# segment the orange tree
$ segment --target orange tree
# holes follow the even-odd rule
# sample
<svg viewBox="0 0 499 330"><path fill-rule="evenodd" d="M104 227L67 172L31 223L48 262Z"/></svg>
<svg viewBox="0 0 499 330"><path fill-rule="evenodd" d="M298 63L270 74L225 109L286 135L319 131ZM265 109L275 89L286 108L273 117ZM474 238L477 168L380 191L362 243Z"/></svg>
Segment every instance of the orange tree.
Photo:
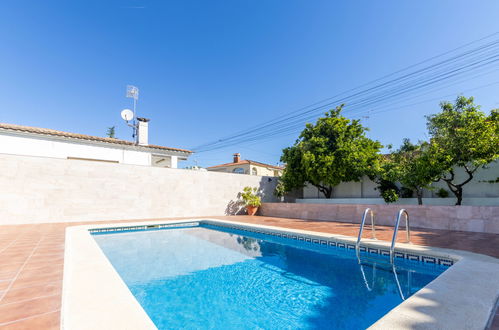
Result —
<svg viewBox="0 0 499 330"><path fill-rule="evenodd" d="M433 162L433 167L440 171L439 179L445 182L457 199L456 205L461 205L463 196L463 187L473 179L475 174L479 169L484 168L491 162L499 158L499 110L494 110L488 115L481 111L479 106L475 105L472 97L468 98L461 96L456 99L454 104L447 102L441 103L442 112L427 117L427 125L430 136L430 146ZM457 168L463 169L464 178L455 174Z"/></svg>
<svg viewBox="0 0 499 330"><path fill-rule="evenodd" d="M359 120L351 120L341 116L342 105L326 113L324 117L319 118L315 124L308 123L293 146L284 149L281 159L286 165L281 180L284 190L289 191L303 187L308 183L313 185L329 199L332 195L333 187L342 182L359 181L364 176L373 177L377 171L380 159L380 150L382 146L379 142L369 139L366 135L367 128L363 127Z"/></svg>

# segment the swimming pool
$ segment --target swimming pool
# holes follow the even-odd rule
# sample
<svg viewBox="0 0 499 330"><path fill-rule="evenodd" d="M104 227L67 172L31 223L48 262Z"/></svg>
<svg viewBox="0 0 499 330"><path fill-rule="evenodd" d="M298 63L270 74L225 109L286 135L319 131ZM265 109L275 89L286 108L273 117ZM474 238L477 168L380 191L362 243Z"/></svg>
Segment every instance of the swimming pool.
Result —
<svg viewBox="0 0 499 330"><path fill-rule="evenodd" d="M396 306L432 281L449 267L441 262L428 263L408 258L395 258L395 268L390 264L388 256L365 249L359 254L345 246L341 247L330 242L289 235L277 235L204 223L193 223L161 228L141 228L137 231L126 228L95 231L93 237L134 296L157 327L161 329L172 328L291 328L310 329L319 328L352 329L369 327Z"/></svg>

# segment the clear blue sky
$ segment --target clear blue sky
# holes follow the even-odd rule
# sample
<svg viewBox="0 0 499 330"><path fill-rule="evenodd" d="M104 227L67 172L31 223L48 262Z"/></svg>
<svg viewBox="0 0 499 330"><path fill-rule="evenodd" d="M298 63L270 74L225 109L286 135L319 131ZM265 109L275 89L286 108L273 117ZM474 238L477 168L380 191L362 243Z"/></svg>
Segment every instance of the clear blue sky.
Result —
<svg viewBox="0 0 499 330"><path fill-rule="evenodd" d="M86 134L104 136L107 127L116 125L118 138L131 139L130 132L119 116L120 110L132 104L124 96L127 83L140 87L139 115L150 118L150 143L187 148L205 143L283 115L294 110L495 32L499 31L499 1L433 1L324 1L262 0L192 1L128 0L42 1L2 0L0 6L0 122L51 128ZM373 115L362 121L371 128L370 137L397 146L405 136L415 140L425 138L425 115L440 110L436 100ZM275 164L279 159L282 148L292 144L298 134L281 136L268 141L237 146L192 156L191 165L195 159L202 167L230 161L232 153L240 152L244 158ZM388 107L415 103L448 94L458 94L469 89L499 81L499 73L495 72ZM499 106L499 84L469 92L485 110Z"/></svg>

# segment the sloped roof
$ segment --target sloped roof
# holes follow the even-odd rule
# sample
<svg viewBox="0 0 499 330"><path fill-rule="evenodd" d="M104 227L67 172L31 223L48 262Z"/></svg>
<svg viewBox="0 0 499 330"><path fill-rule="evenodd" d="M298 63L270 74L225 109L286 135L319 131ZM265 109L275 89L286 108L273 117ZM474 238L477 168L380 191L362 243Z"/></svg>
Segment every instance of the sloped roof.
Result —
<svg viewBox="0 0 499 330"><path fill-rule="evenodd" d="M282 170L285 168L283 167L277 166L263 163L250 160L242 160L238 162L227 163L208 167L206 168L208 169L217 168L230 166L234 166L247 164L251 164L263 167L267 167L275 169Z"/></svg>
<svg viewBox="0 0 499 330"><path fill-rule="evenodd" d="M23 132L41 135L45 135L63 137L71 139L91 141L114 144L130 146L138 146L133 142L119 139L93 136L75 133L60 131L51 129L34 127L11 124L4 123L0 123L0 130ZM186 153L193 153L189 150L169 147L154 145L142 145L139 147L144 148L164 150L174 151Z"/></svg>

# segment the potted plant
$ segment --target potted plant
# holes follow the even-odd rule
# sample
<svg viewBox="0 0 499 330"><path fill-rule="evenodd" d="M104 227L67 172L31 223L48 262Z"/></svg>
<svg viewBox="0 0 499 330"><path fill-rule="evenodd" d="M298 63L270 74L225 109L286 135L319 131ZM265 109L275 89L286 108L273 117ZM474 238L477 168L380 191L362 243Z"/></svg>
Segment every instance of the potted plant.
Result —
<svg viewBox="0 0 499 330"><path fill-rule="evenodd" d="M248 215L252 216L257 212L258 208L261 204L261 198L258 194L258 190L256 187L252 188L248 186L243 189L243 191L241 194L241 198L242 198L245 204Z"/></svg>

